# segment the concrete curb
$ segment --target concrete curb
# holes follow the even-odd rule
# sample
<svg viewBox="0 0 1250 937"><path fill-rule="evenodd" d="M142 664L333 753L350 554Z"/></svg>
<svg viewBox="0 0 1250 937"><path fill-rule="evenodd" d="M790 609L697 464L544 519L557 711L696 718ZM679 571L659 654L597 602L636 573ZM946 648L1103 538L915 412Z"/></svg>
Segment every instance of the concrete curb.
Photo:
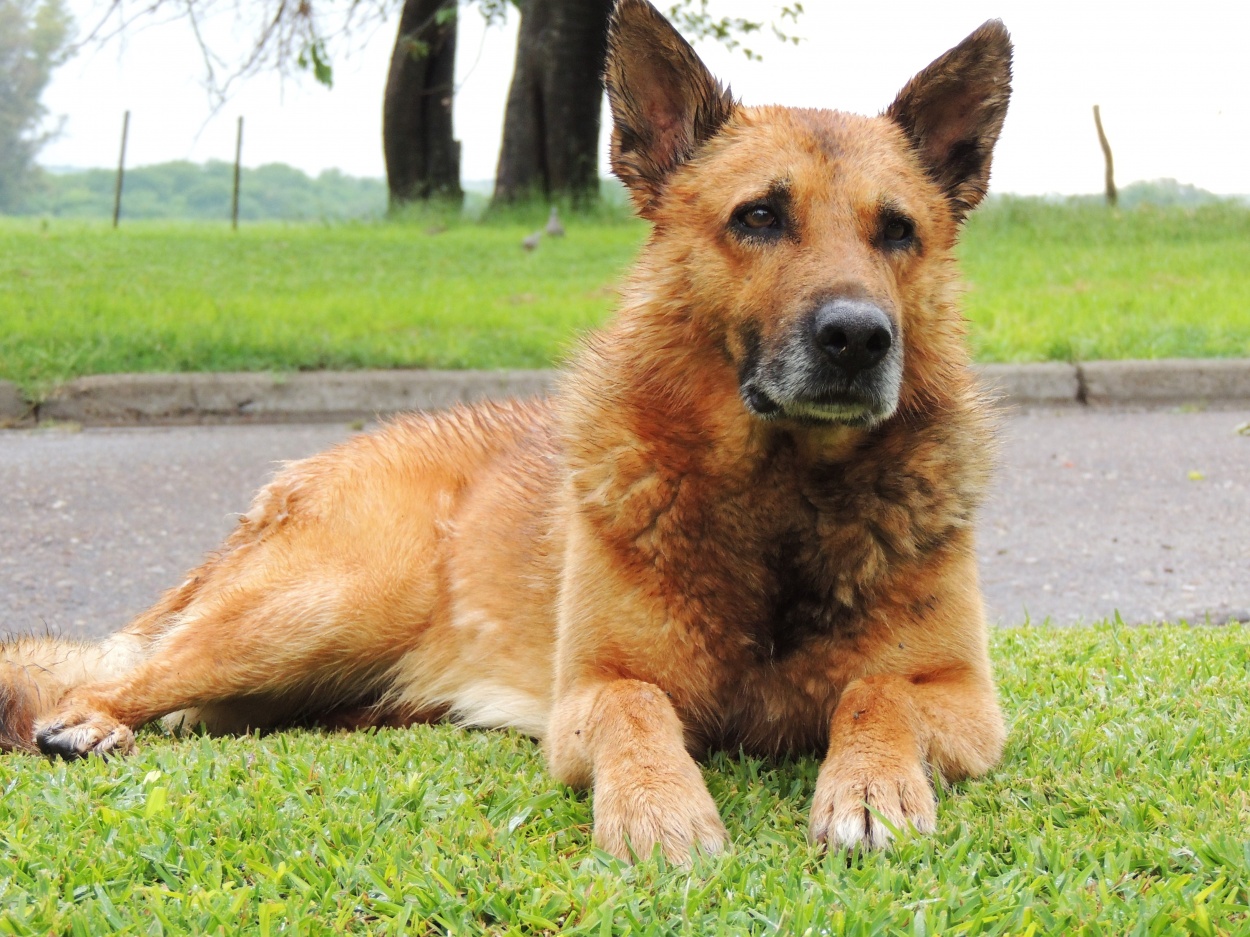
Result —
<svg viewBox="0 0 1250 937"><path fill-rule="evenodd" d="M44 402L31 406L11 383L0 381L0 427L49 420L95 425L127 425L232 422L237 423L320 422L354 421L406 410L442 408L458 402L540 394L554 387L555 371L446 371L396 370L340 372L102 375L73 380L55 389ZM1128 407L1250 407L1250 359L1175 360L982 365L976 368L986 387L1001 405L1019 407L1113 406Z"/></svg>
<svg viewBox="0 0 1250 937"><path fill-rule="evenodd" d="M1081 404L1081 382L1076 368L1069 364L1054 362L1032 364L990 364L977 366L976 369L984 386L997 402L1009 406L1062 406Z"/></svg>
<svg viewBox="0 0 1250 937"><path fill-rule="evenodd" d="M395 371L262 373L102 375L78 379L56 388L38 408L38 419L76 422L86 425L117 425L231 422L248 423L351 421L407 410L444 408L461 401L540 394L550 388L555 371Z"/></svg>
<svg viewBox="0 0 1250 937"><path fill-rule="evenodd" d="M1227 402L1250 402L1250 361L1243 359L1162 359L1150 361L1102 361L1085 363L1079 366L1085 401L1091 405L1110 404L1127 401L1143 406L1192 405Z"/></svg>

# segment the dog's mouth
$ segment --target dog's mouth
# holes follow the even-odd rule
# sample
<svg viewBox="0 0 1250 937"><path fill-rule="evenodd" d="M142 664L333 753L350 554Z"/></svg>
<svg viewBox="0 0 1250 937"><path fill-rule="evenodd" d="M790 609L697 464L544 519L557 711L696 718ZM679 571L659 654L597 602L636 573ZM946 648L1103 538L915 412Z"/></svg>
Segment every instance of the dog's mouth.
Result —
<svg viewBox="0 0 1250 937"><path fill-rule="evenodd" d="M757 384L749 384L741 388L742 397L747 410L754 416L763 420L792 419L807 422L835 423L859 427L868 427L885 419L893 412L894 406L882 406L881 402L865 400L854 394L822 394L811 397L780 402Z"/></svg>

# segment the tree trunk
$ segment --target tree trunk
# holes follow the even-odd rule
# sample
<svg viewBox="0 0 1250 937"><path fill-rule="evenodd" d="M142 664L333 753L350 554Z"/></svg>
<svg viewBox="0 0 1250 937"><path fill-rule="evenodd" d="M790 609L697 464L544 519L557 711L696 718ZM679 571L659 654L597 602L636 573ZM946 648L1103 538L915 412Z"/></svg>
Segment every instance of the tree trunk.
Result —
<svg viewBox="0 0 1250 937"><path fill-rule="evenodd" d="M383 138L391 208L407 202L437 198L459 199L463 195L460 184L460 143L453 138L452 115L457 24L455 0L405 0L384 95Z"/></svg>
<svg viewBox="0 0 1250 937"><path fill-rule="evenodd" d="M613 0L522 0L516 62L508 100L494 198L499 204L537 195L548 200L566 198L579 205L598 196L598 147L603 91L602 74L605 62L607 26Z"/></svg>

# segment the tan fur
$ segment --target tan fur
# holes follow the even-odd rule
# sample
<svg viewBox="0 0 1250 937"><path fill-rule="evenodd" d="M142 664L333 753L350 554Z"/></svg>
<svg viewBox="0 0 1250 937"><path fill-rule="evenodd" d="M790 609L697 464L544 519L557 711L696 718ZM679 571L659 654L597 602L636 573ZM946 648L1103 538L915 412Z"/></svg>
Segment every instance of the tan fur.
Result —
<svg viewBox="0 0 1250 937"><path fill-rule="evenodd" d="M653 226L614 322L586 342L554 399L407 416L283 470L261 493L220 551L107 644L96 648L24 641L6 646L0 688L0 744L71 756L129 750L135 727L166 715L224 731L316 721L338 726L401 725L444 717L479 726L513 726L542 739L555 777L594 790L596 840L622 858L661 849L673 861L724 848L728 838L693 757L715 746L765 753L827 750L812 809L812 836L840 846L884 846L893 828L935 829L931 775L958 779L990 770L1004 743L976 574L973 523L989 474L990 431L967 364L953 253L960 218L981 197L1007 94L1009 48L1003 28L989 24L914 80L885 117L736 105L645 0L619 0L607 79L615 113L614 160ZM873 425L797 416L761 420L744 406L741 379L754 353L783 354L825 295L867 297L894 317L905 350L897 408ZM784 180L788 232L764 245L727 228L728 218ZM918 239L904 250L881 247L882 206L912 219Z"/></svg>

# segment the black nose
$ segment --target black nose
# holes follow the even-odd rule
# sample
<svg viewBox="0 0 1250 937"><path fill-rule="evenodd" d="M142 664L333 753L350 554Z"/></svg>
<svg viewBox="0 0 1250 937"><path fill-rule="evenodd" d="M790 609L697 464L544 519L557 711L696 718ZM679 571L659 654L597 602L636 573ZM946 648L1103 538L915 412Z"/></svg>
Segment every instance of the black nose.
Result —
<svg viewBox="0 0 1250 937"><path fill-rule="evenodd" d="M865 300L838 299L825 304L816 311L813 320L813 336L816 344L833 364L843 371L849 381L858 373L874 366L883 359L893 343L893 332L890 320L878 306Z"/></svg>

